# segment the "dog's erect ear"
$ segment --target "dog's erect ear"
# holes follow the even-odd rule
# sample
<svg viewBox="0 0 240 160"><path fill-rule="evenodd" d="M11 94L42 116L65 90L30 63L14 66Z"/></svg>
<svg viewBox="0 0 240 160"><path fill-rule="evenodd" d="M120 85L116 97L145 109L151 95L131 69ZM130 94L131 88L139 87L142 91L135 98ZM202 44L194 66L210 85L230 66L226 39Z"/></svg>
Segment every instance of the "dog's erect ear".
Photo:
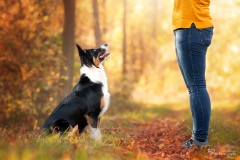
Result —
<svg viewBox="0 0 240 160"><path fill-rule="evenodd" d="M82 67L84 65L91 67L91 63L92 64L89 56L86 52L86 50L83 50L77 43L76 45L78 49L80 59Z"/></svg>
<svg viewBox="0 0 240 160"><path fill-rule="evenodd" d="M78 49L79 55L80 56L81 54L85 54L84 50L77 44L76 45Z"/></svg>

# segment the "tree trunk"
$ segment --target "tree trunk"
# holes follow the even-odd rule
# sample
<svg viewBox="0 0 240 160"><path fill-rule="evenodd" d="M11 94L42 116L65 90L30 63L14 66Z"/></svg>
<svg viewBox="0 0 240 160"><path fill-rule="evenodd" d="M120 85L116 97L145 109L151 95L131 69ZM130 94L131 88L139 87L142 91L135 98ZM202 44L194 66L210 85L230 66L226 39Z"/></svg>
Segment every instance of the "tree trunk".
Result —
<svg viewBox="0 0 240 160"><path fill-rule="evenodd" d="M126 63L126 0L123 0L123 49L122 47L123 51L123 59L122 70L122 74L124 78L127 72L126 67L127 64Z"/></svg>
<svg viewBox="0 0 240 160"><path fill-rule="evenodd" d="M98 1L96 0L92 0L93 13L94 23L94 28L95 44L97 48L99 46L102 45L101 34L100 28L99 17L98 5Z"/></svg>
<svg viewBox="0 0 240 160"><path fill-rule="evenodd" d="M152 0L152 6L153 8L152 15L153 13L152 18L152 38L156 39L157 37L157 26L158 28L157 23L157 19L158 21L157 16L158 10L157 6L158 4L157 0Z"/></svg>
<svg viewBox="0 0 240 160"><path fill-rule="evenodd" d="M102 25L103 23L102 27L103 26L101 34L102 38L101 39L103 43L106 43L107 41L107 37L106 36L108 28L107 27L108 23L107 22L107 14L109 13L106 12L107 8L106 4L106 0L102 0L102 5L101 5L103 9L102 14L101 12L102 20Z"/></svg>
<svg viewBox="0 0 240 160"><path fill-rule="evenodd" d="M66 96L71 92L72 88L73 75L74 59L74 46L75 46L74 42L75 22L75 0L63 0L64 8L64 22L62 38L63 41L62 50L64 56L63 65L61 70L63 87L62 89L63 89L62 95L60 97L62 98Z"/></svg>

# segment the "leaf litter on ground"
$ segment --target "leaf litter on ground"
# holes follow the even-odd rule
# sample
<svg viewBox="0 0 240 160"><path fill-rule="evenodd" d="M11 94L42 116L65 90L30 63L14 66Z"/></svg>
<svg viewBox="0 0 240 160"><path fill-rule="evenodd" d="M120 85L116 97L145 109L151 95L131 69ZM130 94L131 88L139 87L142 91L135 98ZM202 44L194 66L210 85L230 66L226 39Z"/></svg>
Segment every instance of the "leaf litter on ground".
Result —
<svg viewBox="0 0 240 160"><path fill-rule="evenodd" d="M77 126L64 138L58 140L58 136L46 141L50 143L66 146L61 148L61 159L67 159L65 158L73 159L75 154L81 151L81 156L86 157L99 157L103 156L100 152L110 153L110 157L118 159L145 159L143 160L152 159L172 159L176 160L191 159L239 159L240 152L235 152L236 146L226 144L226 145L217 144L208 148L199 149L193 148L187 149L182 147L181 143L192 136L190 134L184 135L187 129L188 123L187 121L181 119L178 113L174 113L164 117L156 117L143 121L139 121L132 119L127 120L131 124L127 126L121 125L117 127L116 126L106 127L102 128L103 137L101 145L97 144L90 146L93 142L87 136L87 134L79 135L77 132ZM1 144L9 146L19 146L21 149L21 144L29 144L35 146L37 149L37 141L39 130L39 126L33 131L27 128L22 127L10 129L11 127L0 128L1 134ZM117 117L120 124L126 119L122 120ZM95 151L94 147L100 149ZM239 145L238 140L235 143ZM54 152L58 152L55 149Z"/></svg>

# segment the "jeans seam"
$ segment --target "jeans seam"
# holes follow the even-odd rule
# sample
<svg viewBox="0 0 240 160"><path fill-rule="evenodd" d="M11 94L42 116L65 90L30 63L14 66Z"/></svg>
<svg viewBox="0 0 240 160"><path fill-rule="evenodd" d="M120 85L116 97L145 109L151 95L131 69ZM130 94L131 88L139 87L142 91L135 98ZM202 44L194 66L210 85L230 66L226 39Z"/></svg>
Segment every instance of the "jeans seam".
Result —
<svg viewBox="0 0 240 160"><path fill-rule="evenodd" d="M189 31L188 41L189 41L190 56L191 67L193 75L194 81L194 86L197 87L196 84L196 78L194 70L194 68L192 60L192 53L191 42L190 38L191 40L191 33L193 29L192 26ZM198 88L197 88L196 92L197 90L197 97L200 104L201 109L203 117L202 118L202 123L204 123L204 115L203 108L200 98Z"/></svg>
<svg viewBox="0 0 240 160"><path fill-rule="evenodd" d="M186 81L185 75L183 71L182 67L181 63L182 64L179 58L179 54L177 48L176 49L177 59L180 70L183 76L183 81L184 79L185 84L187 84L187 79ZM175 41L175 47L176 45L176 39Z"/></svg>

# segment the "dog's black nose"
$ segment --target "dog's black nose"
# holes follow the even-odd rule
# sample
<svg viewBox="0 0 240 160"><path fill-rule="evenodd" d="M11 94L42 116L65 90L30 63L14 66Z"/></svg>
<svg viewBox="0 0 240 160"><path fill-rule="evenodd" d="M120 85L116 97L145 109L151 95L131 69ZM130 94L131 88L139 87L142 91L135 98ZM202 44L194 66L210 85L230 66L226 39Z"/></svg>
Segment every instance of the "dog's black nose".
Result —
<svg viewBox="0 0 240 160"><path fill-rule="evenodd" d="M102 49L103 49L107 50L108 48L108 44L103 44L103 45L99 47Z"/></svg>

